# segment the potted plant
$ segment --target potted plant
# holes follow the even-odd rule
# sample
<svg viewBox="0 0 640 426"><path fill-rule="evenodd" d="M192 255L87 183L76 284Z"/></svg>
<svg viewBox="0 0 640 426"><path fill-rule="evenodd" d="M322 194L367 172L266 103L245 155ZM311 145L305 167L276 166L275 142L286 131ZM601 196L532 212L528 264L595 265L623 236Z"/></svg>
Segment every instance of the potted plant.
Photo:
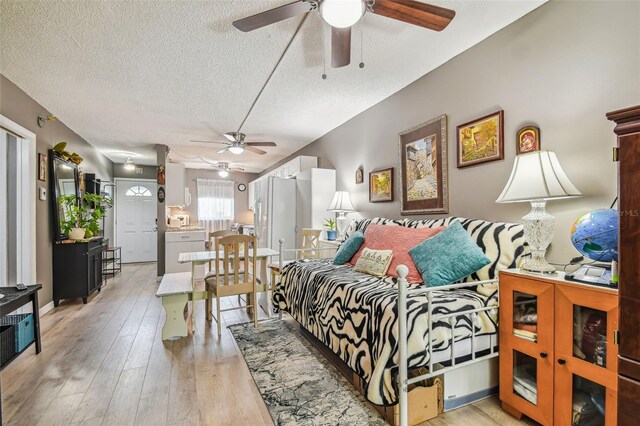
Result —
<svg viewBox="0 0 640 426"><path fill-rule="evenodd" d="M61 195L58 199L58 203L61 209L62 215L60 222L61 229L70 239L75 240L83 239L85 234L84 225L77 197L73 195Z"/></svg>
<svg viewBox="0 0 640 426"><path fill-rule="evenodd" d="M328 241L332 241L336 240L336 233L337 235L336 227L336 223L335 219L331 218L327 219L325 219L325 225L327 235L327 239Z"/></svg>
<svg viewBox="0 0 640 426"><path fill-rule="evenodd" d="M85 238L95 236L100 230L99 220L105 216L106 212L106 207L111 204L111 199L97 194L85 193L79 203L75 195L63 195L59 197L58 202L62 209L63 213L63 217L61 220L61 230L72 240L80 240Z"/></svg>

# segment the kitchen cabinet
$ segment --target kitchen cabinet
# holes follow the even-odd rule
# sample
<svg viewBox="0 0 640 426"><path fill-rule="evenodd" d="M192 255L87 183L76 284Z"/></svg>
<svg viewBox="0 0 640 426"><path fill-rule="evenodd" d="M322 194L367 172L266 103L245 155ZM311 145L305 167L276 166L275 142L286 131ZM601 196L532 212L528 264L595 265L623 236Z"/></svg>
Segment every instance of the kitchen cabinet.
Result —
<svg viewBox="0 0 640 426"><path fill-rule="evenodd" d="M196 230L192 231L170 231L165 234L165 273L191 272L192 263L178 263L178 257L180 253L189 252L198 252L205 251L206 232L203 230ZM196 278L200 278L204 277L204 266L200 265L196 269Z"/></svg>
<svg viewBox="0 0 640 426"><path fill-rule="evenodd" d="M191 203L191 197L186 184L186 172L184 164L176 163L166 163L166 182L165 189L166 205L169 207L180 207L189 206Z"/></svg>
<svg viewBox="0 0 640 426"><path fill-rule="evenodd" d="M302 247L302 229L307 228L324 230L324 224L325 218L335 217L335 214L327 211L333 199L336 189L336 171L332 169L313 168L308 170L301 172L295 178L297 190L296 201L297 213L296 234L297 238L296 243L296 247Z"/></svg>

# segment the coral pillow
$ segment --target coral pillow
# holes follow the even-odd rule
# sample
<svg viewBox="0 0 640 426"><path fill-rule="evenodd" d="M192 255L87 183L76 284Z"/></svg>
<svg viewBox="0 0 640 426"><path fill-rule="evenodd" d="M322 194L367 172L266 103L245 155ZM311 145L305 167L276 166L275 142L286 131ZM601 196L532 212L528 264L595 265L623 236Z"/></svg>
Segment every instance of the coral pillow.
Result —
<svg viewBox="0 0 640 426"><path fill-rule="evenodd" d="M401 264L406 265L409 269L407 280L412 283L418 283L422 282L422 278L412 259L408 251L412 248L437 234L446 228L442 227L430 228L421 228L415 229L402 226L389 226L370 224L365 231L365 240L361 247L351 260L350 264L355 265L365 248L377 250L383 250L388 249L393 250L393 256L392 261L388 269L388 275L397 277L396 267Z"/></svg>

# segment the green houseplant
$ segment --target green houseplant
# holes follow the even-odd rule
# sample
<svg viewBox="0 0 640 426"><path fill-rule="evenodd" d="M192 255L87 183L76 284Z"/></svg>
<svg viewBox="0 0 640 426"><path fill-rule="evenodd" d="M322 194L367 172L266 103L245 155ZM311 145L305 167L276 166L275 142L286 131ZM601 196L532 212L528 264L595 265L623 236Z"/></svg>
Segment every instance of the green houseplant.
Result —
<svg viewBox="0 0 640 426"><path fill-rule="evenodd" d="M59 197L58 202L62 210L63 216L61 220L61 229L72 241L94 236L100 231L100 226L99 221L105 216L107 207L111 205L111 199L97 194L85 193L79 203L75 195L63 195Z"/></svg>
<svg viewBox="0 0 640 426"><path fill-rule="evenodd" d="M331 218L327 218L329 219L325 219L325 225L327 235L327 239L328 241L332 241L336 240L336 233L337 235L336 227L336 223L335 219Z"/></svg>

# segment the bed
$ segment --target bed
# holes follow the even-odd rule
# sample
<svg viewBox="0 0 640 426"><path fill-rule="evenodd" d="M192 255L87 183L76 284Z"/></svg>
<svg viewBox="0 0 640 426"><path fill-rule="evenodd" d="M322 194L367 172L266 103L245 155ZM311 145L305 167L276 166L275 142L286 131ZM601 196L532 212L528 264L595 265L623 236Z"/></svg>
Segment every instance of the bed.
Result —
<svg viewBox="0 0 640 426"><path fill-rule="evenodd" d="M400 402L408 384L406 377L406 371L426 367L432 372L434 363L443 363L450 368L488 356L497 356L497 274L499 270L516 266L525 251L522 225L450 217L442 219L421 221L409 220L394 220L379 218L352 222L348 231L363 230L372 223L394 226L421 227L446 226L455 220L459 221L490 259L491 263L462 282L445 288L428 289L423 285L408 284L403 278L379 278L354 271L350 265L334 266L329 259L297 261L283 267L281 279L274 289L273 299L276 309L287 311L308 331L338 356L363 379L367 399L377 405L391 405ZM400 318L406 318L406 331L404 327Z"/></svg>

